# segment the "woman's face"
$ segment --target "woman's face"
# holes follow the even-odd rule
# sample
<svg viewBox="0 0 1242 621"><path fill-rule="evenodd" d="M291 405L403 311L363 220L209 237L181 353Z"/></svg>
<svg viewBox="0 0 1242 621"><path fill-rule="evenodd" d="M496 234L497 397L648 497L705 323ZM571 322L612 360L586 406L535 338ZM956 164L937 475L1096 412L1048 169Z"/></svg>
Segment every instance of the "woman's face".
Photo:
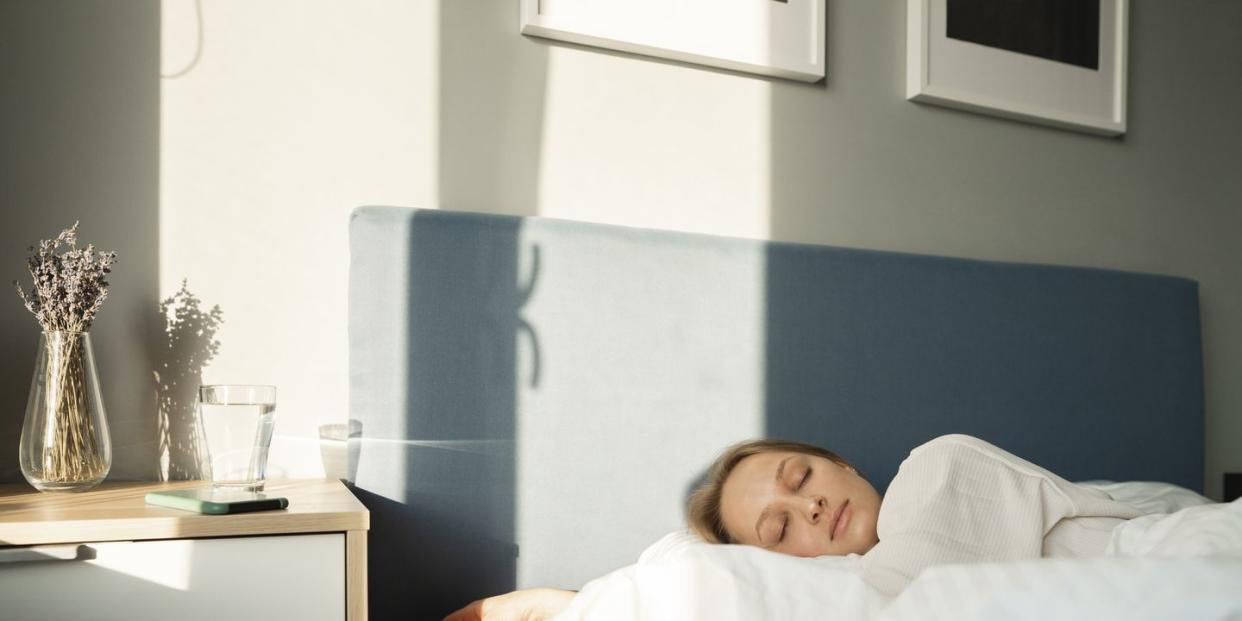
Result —
<svg viewBox="0 0 1242 621"><path fill-rule="evenodd" d="M725 529L735 541L793 555L808 557L827 555L863 554L877 543L876 526L881 499L876 490L851 467L842 466L826 458L794 452L769 452L748 456L737 464L723 484L721 500L721 513Z"/></svg>

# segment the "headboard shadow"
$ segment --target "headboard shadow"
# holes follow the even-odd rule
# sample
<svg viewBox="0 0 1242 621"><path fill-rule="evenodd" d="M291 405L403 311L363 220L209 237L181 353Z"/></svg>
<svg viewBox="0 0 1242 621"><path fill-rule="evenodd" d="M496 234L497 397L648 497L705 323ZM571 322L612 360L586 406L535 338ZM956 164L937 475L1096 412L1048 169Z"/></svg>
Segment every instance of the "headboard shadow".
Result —
<svg viewBox="0 0 1242 621"><path fill-rule="evenodd" d="M539 584L570 588L634 560L643 547L681 524L681 504L687 487L721 448L741 439L765 435L822 444L854 462L882 491L909 449L944 432L974 434L1072 479L1163 480L1202 490L1204 437L1201 350L1196 282L1180 278L1093 269L1016 264L724 238L541 219L365 206L351 216L350 319L351 416L363 425L355 491L372 510L370 595L373 618L438 618L474 597Z"/></svg>

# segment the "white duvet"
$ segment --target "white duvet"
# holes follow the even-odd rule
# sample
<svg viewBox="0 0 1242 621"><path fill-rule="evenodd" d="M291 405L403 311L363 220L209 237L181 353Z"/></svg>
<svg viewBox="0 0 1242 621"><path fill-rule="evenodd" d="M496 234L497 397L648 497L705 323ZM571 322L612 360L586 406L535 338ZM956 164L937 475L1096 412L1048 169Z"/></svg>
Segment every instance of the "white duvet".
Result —
<svg viewBox="0 0 1242 621"><path fill-rule="evenodd" d="M647 549L637 563L588 583L556 621L630 621L668 619L703 621L861 619L896 620L915 619L1242 619L1242 499L1229 504L1201 504L1207 501L1189 491L1162 484L1100 484L1095 485L1116 499L1155 513L1130 520L1113 530L1105 557L1092 558L1048 558L1006 562L939 565L926 569L894 598L885 597L862 579L860 556L801 559L752 547L708 545L687 532L673 533ZM1160 497L1134 491L1159 491Z"/></svg>

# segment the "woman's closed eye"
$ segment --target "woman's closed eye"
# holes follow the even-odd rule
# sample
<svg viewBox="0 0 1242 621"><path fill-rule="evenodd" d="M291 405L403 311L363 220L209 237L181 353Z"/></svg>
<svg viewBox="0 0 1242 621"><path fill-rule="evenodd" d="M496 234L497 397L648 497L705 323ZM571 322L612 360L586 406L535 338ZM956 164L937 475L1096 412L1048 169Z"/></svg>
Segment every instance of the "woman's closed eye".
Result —
<svg viewBox="0 0 1242 621"><path fill-rule="evenodd" d="M789 524L789 516L787 513L783 518L780 532L776 543L779 544L784 540ZM808 467L804 474L794 488L794 492L799 491L804 487L812 473L812 469Z"/></svg>

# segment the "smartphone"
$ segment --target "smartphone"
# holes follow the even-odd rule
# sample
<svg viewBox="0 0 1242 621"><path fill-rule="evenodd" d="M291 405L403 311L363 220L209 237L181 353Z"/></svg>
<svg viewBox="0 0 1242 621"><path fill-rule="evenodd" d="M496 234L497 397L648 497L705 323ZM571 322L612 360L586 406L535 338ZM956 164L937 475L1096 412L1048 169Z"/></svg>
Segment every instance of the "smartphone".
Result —
<svg viewBox="0 0 1242 621"><path fill-rule="evenodd" d="M151 492L145 495L145 502L149 504L213 515L284 509L288 507L288 498L269 496L260 492L215 489L211 487Z"/></svg>

